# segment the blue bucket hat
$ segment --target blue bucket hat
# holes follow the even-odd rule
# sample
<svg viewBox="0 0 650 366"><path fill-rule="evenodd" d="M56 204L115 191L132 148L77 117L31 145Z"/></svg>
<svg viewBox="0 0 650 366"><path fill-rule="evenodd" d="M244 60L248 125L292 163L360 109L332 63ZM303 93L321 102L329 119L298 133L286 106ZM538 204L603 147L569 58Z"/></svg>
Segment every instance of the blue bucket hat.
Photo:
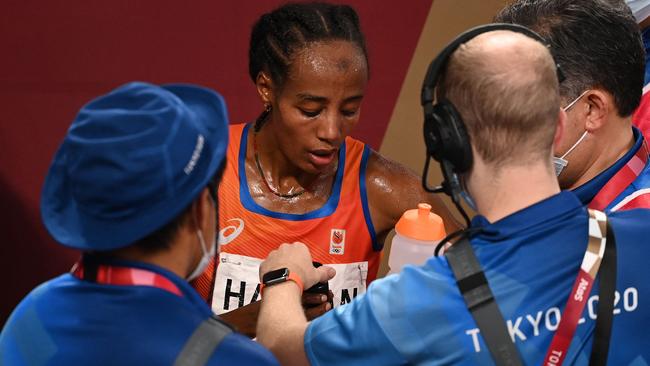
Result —
<svg viewBox="0 0 650 366"><path fill-rule="evenodd" d="M226 107L222 97L210 89L189 85L168 85L160 86L139 82L134 82L122 86L106 95L96 98L82 108L70 127L50 166L41 197L41 215L47 229L58 242L69 247L85 250L110 250L124 247L154 232L179 215L199 194L208 184L224 161L228 138L228 127Z"/></svg>

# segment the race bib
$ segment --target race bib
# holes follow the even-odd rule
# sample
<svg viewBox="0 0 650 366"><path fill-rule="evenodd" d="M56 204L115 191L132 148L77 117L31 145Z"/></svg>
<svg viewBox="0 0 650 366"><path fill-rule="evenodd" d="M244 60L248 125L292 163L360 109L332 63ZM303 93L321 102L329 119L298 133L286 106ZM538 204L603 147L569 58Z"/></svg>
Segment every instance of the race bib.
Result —
<svg viewBox="0 0 650 366"><path fill-rule="evenodd" d="M222 314L261 299L259 277L259 267L262 259L221 252L219 256L219 261L215 281L212 303L212 309L217 314ZM334 295L334 307L350 302L354 297L366 292L366 282L368 270L368 261L360 262L340 264L323 264L332 267L337 271L335 277L329 281L329 287Z"/></svg>

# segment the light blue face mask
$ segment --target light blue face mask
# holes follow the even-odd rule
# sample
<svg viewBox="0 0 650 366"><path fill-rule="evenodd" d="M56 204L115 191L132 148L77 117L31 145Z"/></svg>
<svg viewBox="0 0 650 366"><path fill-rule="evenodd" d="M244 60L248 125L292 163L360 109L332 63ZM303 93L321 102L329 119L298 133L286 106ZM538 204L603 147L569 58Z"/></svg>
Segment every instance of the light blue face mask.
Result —
<svg viewBox="0 0 650 366"><path fill-rule="evenodd" d="M585 131L579 139L574 144L574 145L569 148L566 153L565 153L560 157L553 157L553 160L556 176L559 176L564 169L568 164L568 160L565 159L584 139L587 135L589 131ZM589 90L586 90L570 103L562 109L566 112L576 104Z"/></svg>

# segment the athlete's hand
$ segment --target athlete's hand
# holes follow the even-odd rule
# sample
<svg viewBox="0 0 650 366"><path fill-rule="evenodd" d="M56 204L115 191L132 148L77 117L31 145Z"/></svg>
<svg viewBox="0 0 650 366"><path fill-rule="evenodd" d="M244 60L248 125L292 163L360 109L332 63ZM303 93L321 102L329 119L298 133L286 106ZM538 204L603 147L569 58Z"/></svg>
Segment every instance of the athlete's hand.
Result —
<svg viewBox="0 0 650 366"><path fill-rule="evenodd" d="M265 261L261 264L259 269L260 281L267 272L286 267L289 271L298 275L303 283L304 289L307 289L319 282L325 282L334 277L335 271L332 267L324 266L314 268L311 255L306 245L302 243L296 242L292 244L283 244L278 248L270 252Z"/></svg>
<svg viewBox="0 0 650 366"><path fill-rule="evenodd" d="M305 310L305 315L308 320L312 320L323 314L328 311L332 308L331 302L333 299L333 293L331 289L327 295L315 293L304 292L302 296L303 306Z"/></svg>

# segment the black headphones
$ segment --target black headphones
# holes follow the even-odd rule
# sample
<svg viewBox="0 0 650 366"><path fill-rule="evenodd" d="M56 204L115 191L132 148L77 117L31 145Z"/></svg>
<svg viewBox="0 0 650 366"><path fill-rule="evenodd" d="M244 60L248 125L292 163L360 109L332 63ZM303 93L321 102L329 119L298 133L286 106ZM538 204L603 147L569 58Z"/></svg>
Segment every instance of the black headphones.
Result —
<svg viewBox="0 0 650 366"><path fill-rule="evenodd" d="M469 225L469 218L459 203L462 190L459 175L469 171L473 162L471 142L461 117L454 105L443 98L439 98L434 105L435 89L451 55L461 45L481 34L497 30L507 30L523 34L549 47L545 39L530 29L516 24L494 23L476 27L468 30L461 34L448 44L429 65L423 84L421 94L421 102L424 112L424 122L423 131L427 154L422 180L425 190L432 192L443 192L451 196L454 203ZM435 187L428 187L427 178L431 157L439 162L441 166L444 180L441 186ZM558 79L561 83L564 79L560 66L556 63Z"/></svg>
<svg viewBox="0 0 650 366"><path fill-rule="evenodd" d="M547 41L531 29L515 24L495 23L475 27L463 33L446 46L429 65L423 84L421 94L421 102L424 112L424 138L427 151L427 159L423 181L426 190L438 192L443 191L451 195L450 189L454 184L452 175L462 174L468 171L473 164L471 142L461 117L452 103L443 98L438 100L433 104L436 86L447 64L449 58L460 45L483 33L498 30L507 30L523 34L538 41L548 47ZM431 157L442 164L443 173L448 186L436 189L429 188L426 183L429 161ZM556 62L558 78L560 82L565 78Z"/></svg>

